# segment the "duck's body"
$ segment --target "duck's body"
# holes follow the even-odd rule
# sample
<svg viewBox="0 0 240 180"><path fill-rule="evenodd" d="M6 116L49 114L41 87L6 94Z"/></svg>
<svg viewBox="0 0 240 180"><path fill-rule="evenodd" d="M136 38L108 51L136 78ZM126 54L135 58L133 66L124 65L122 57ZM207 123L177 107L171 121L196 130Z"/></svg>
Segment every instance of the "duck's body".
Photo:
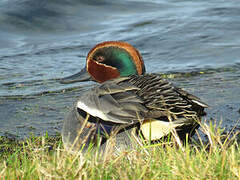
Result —
<svg viewBox="0 0 240 180"><path fill-rule="evenodd" d="M63 133L63 139L65 144L71 145L79 133L81 140L86 136L86 131L92 135L86 140L89 141L98 134L105 139L103 142L107 140L107 136L111 136L112 132L116 132L115 137L118 138L124 134L129 133L129 130L134 129L133 135L137 135L141 134L145 140L155 141L167 135L175 129L183 141L187 133L190 137L195 133L195 129L198 128L201 118L204 114L204 109L207 105L194 96L179 88L177 88L157 74L145 74L145 69L144 64L140 55L132 46L126 43L120 43L120 48L118 43L114 42L106 42L98 45L92 49L88 55L86 69L93 79L102 83L82 94L77 101L74 110L64 122ZM90 115L87 124L83 125L83 121L87 118L87 114ZM136 67L133 71L125 68L125 64L130 68ZM71 130L73 125L75 129L74 132ZM77 117L74 121L73 114ZM79 129L74 123L78 123ZM130 138L124 138L129 142ZM115 142L122 144L127 142ZM63 80L68 81L69 77ZM95 130L90 130L93 126ZM128 48L125 53L126 46ZM120 61L124 58L124 62ZM103 49L101 45L104 45Z"/></svg>

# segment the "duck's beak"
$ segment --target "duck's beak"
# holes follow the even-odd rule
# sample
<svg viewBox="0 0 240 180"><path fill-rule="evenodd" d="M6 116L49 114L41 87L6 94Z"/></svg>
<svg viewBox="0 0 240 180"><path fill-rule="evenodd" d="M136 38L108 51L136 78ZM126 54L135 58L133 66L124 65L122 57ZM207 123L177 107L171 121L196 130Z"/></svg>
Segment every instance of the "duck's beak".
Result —
<svg viewBox="0 0 240 180"><path fill-rule="evenodd" d="M61 79L60 82L60 83L65 84L67 84L77 82L91 81L92 79L88 72L87 73L86 68L83 68L81 71L75 74Z"/></svg>

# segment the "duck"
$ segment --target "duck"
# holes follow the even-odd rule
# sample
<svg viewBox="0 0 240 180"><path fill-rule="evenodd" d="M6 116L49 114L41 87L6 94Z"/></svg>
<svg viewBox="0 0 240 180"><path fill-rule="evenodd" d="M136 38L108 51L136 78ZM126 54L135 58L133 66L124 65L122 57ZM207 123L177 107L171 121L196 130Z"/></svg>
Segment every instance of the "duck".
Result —
<svg viewBox="0 0 240 180"><path fill-rule="evenodd" d="M198 128L202 117L206 114L204 110L209 106L195 96L182 89L175 86L159 74L150 73L146 73L145 65L142 57L139 51L127 42L119 41L107 41L95 45L89 52L86 58L86 65L79 73L60 79L63 84L87 81L94 81L98 83L95 86L82 93L75 102L72 109L64 121L62 131L62 137L64 146L68 148L87 150L90 146L96 146L100 141L100 147L104 150L109 139L114 139L117 149L121 149L132 148L141 142L145 141L153 143L175 132L182 141L186 140L186 137L192 137Z"/></svg>

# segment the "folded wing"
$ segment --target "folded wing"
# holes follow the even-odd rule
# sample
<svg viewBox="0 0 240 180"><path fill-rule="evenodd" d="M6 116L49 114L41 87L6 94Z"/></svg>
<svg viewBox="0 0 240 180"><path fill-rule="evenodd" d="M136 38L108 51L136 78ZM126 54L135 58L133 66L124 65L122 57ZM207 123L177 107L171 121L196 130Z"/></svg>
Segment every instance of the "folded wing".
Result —
<svg viewBox="0 0 240 180"><path fill-rule="evenodd" d="M142 115L148 111L144 105L142 100L138 96L135 92L139 90L139 88L131 84L126 81L130 78L128 77L118 78L95 87L86 92L79 98L77 103L77 107L83 110L93 116L101 119L105 121L109 121L114 123L125 124L133 124L143 120L145 115Z"/></svg>

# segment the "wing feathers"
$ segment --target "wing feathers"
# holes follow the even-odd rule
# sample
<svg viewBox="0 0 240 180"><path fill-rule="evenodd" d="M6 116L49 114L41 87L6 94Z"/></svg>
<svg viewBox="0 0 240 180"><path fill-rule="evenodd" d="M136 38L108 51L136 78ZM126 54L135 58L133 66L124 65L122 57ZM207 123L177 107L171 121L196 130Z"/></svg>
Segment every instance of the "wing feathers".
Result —
<svg viewBox="0 0 240 180"><path fill-rule="evenodd" d="M139 88L129 83L125 82L124 83L125 77L122 82L117 79L117 82L121 82L120 84L115 81L108 81L101 85L97 86L86 92L78 99L78 107L87 112L93 116L101 118L103 120L112 122L116 123L131 124L136 123L144 119L143 114L149 110L143 105L143 100L135 93Z"/></svg>
<svg viewBox="0 0 240 180"><path fill-rule="evenodd" d="M86 92L78 99L79 105L78 107L87 112L93 116L101 118L103 120L118 123L130 124L137 123L147 118L151 118L159 120L164 117L164 121L171 116L173 121L183 118L184 121L189 120L193 123L196 123L194 119L203 114L203 109L208 106L195 96L194 96L179 88L174 87L171 83L161 78L161 76L153 74L149 74L141 76L133 75L133 76L111 80L97 86Z"/></svg>

